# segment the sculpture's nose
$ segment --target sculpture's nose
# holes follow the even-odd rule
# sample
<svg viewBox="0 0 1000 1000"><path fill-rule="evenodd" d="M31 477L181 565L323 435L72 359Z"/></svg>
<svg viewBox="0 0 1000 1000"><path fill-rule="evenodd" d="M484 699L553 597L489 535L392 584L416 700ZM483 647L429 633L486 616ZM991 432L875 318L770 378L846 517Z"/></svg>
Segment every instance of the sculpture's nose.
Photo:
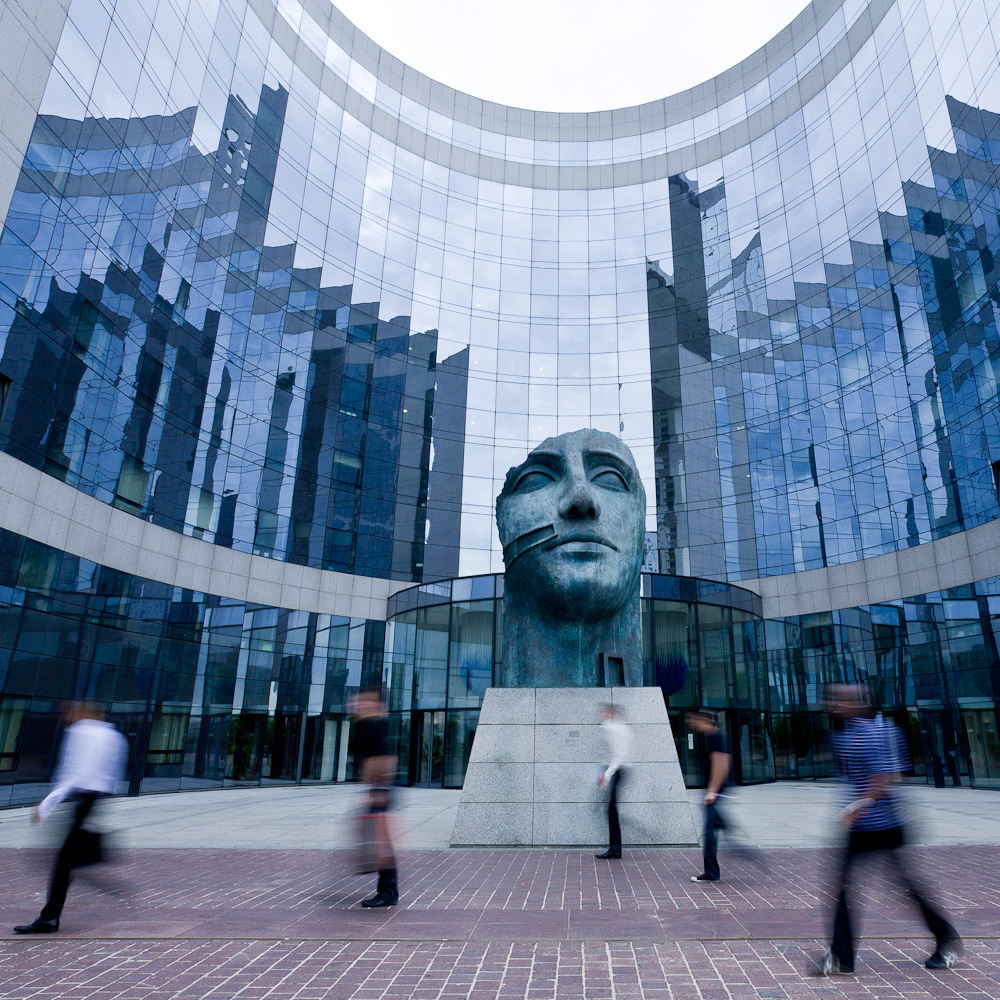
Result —
<svg viewBox="0 0 1000 1000"><path fill-rule="evenodd" d="M559 512L562 517L571 520L596 520L600 514L600 507L592 485L585 475L579 475L574 477L565 492L560 504Z"/></svg>

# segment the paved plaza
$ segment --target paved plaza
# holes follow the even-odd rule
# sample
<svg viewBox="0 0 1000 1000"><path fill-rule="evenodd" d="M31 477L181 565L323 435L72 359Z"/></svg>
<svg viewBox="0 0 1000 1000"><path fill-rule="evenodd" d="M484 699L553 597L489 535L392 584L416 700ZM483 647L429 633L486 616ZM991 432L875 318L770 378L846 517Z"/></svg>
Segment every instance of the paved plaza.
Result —
<svg viewBox="0 0 1000 1000"><path fill-rule="evenodd" d="M401 905L385 911L365 911L355 904L370 891L375 878L352 874L346 822L356 791L346 787L242 789L113 801L107 808L107 824L120 827L118 863L76 877L57 936L4 939L0 945L0 998L139 1000L146 998L241 998L378 1000L385 998L553 998L695 1000L855 997L996 999L1000 994L999 871L996 863L1000 794L966 789L907 788L915 810L924 816L912 856L966 940L966 955L954 970L934 974L921 966L932 944L902 895L890 890L874 870L860 876L856 895L864 912L856 978L818 979L808 976L809 959L822 951L830 907L832 785L782 784L740 789L739 804L746 843L760 846L759 855L722 855L725 881L714 885L691 884L689 875L700 870L698 848L628 850L623 862L604 862L581 850L450 850L444 846L458 793L406 790L409 846L401 865ZM0 813L0 928L34 917L41 903L55 828L28 826L25 809Z"/></svg>

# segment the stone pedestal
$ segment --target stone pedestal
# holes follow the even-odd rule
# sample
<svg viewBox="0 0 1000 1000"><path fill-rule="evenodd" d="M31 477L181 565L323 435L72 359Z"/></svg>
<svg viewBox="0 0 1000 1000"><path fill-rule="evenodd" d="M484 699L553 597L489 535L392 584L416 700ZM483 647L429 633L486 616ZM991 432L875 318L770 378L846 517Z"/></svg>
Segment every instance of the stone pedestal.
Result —
<svg viewBox="0 0 1000 1000"><path fill-rule="evenodd" d="M610 701L633 731L632 765L618 795L624 847L695 845L699 837L685 789L660 688L491 688L486 692L451 840L452 846L490 846L607 847L606 791L595 783L601 767L609 762L607 742L599 722L599 706Z"/></svg>

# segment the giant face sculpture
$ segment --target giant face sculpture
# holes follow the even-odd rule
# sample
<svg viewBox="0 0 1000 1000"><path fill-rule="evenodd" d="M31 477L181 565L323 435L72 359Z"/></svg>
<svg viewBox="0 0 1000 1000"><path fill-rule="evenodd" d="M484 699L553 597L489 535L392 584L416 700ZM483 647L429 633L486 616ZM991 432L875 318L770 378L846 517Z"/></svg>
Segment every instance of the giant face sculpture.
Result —
<svg viewBox="0 0 1000 1000"><path fill-rule="evenodd" d="M569 622L593 622L618 615L632 601L638 606L638 585L644 550L645 492L629 448L614 435L594 430L580 430L545 440L518 466L510 470L497 501L497 517L506 570L506 597L533 609L536 613Z"/></svg>

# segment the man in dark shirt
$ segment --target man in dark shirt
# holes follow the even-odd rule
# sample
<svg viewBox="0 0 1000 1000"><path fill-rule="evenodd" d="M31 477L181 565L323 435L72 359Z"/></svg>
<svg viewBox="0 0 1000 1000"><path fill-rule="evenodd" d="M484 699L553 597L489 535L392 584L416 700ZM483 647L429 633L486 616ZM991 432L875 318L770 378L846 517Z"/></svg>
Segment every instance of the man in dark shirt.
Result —
<svg viewBox="0 0 1000 1000"><path fill-rule="evenodd" d="M891 862L897 878L920 911L925 923L936 939L936 949L924 962L926 967L937 970L951 968L963 946L957 931L917 888L905 867L899 849L904 843L903 823L893 790L900 773L909 765L902 732L895 725L875 715L869 689L861 685L835 684L827 688L827 706L832 715L844 720L844 728L832 738L838 775L845 786L846 802L837 819L849 833L840 869L839 888L830 950L817 964L815 972L822 975L854 973L854 942L847 897L847 882L853 864L860 855L882 854Z"/></svg>
<svg viewBox="0 0 1000 1000"><path fill-rule="evenodd" d="M703 858L703 872L690 878L696 882L715 882L720 880L721 874L717 858L718 830L725 828L726 824L718 806L718 798L727 784L731 760L725 738L716 723L714 715L706 711L688 712L687 718L689 727L705 737L708 765L707 789L704 798Z"/></svg>
<svg viewBox="0 0 1000 1000"><path fill-rule="evenodd" d="M356 713L354 751L356 775L368 786L368 811L376 816L375 823L380 852L385 855L385 866L379 869L375 896L361 902L364 907L394 906L398 901L398 876L394 850L389 829L392 785L396 775L397 759L390 749L387 721L379 690L366 690L359 693L356 700Z"/></svg>

